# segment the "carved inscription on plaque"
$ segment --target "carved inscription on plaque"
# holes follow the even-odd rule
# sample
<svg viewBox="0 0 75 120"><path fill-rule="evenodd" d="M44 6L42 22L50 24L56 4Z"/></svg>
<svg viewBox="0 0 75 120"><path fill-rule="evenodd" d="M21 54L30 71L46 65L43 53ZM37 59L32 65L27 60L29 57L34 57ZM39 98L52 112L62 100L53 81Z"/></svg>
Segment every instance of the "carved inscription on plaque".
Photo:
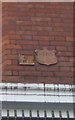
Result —
<svg viewBox="0 0 75 120"><path fill-rule="evenodd" d="M56 64L57 62L57 58L55 54L57 52L54 50L49 50L46 48L42 49L44 50L35 50L36 54L36 59L38 63L47 65Z"/></svg>
<svg viewBox="0 0 75 120"><path fill-rule="evenodd" d="M19 64L22 65L34 65L35 64L34 61L34 56L30 55L21 55L20 53L19 58Z"/></svg>

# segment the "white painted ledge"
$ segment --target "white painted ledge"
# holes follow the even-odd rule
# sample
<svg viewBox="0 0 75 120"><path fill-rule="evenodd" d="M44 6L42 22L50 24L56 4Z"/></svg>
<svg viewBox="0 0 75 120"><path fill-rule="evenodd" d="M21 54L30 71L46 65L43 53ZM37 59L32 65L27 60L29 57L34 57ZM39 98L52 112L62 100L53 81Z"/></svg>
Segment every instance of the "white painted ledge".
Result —
<svg viewBox="0 0 75 120"><path fill-rule="evenodd" d="M3 2L73 2L75 0L0 0Z"/></svg>
<svg viewBox="0 0 75 120"><path fill-rule="evenodd" d="M52 103L50 102L55 103L74 103L75 101L74 102L75 92L75 88L74 90L75 86L74 85L70 85L58 84L23 84L19 83L15 84L11 83L1 83L0 86L0 101L10 101L15 102L13 101L20 102L48 102Z"/></svg>

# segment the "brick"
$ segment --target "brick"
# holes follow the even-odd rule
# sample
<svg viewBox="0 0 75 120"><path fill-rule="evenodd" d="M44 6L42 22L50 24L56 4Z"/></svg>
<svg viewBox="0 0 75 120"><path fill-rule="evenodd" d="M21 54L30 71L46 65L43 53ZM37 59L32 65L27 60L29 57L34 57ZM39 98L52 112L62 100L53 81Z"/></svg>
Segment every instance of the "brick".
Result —
<svg viewBox="0 0 75 120"><path fill-rule="evenodd" d="M43 40L44 42L44 40L48 41L49 40L49 36L33 36L34 41L35 40L39 40L37 41Z"/></svg>
<svg viewBox="0 0 75 120"><path fill-rule="evenodd" d="M16 21L16 24L22 26L20 25L28 26L32 26L32 22L30 21Z"/></svg>
<svg viewBox="0 0 75 120"><path fill-rule="evenodd" d="M67 71L71 71L71 67L60 67L60 71L62 72L62 71L66 72L65 71L69 72Z"/></svg>
<svg viewBox="0 0 75 120"><path fill-rule="evenodd" d="M3 75L7 75L5 76L10 75L11 76L12 75L12 71L8 70L10 71L5 71L4 70Z"/></svg>
<svg viewBox="0 0 75 120"><path fill-rule="evenodd" d="M47 22L43 21L40 21L35 23L37 24L35 25L40 26L45 26L43 27L48 26L48 22L46 21Z"/></svg>
<svg viewBox="0 0 75 120"><path fill-rule="evenodd" d="M69 52L62 50L64 51L57 51L58 57L70 57L69 56L68 54ZM72 52L71 55L72 57ZM61 58L59 58L59 59L60 59Z"/></svg>
<svg viewBox="0 0 75 120"><path fill-rule="evenodd" d="M40 75L40 72L36 71L29 71L31 70L27 71L28 70L24 71L20 71L19 74L19 75L24 76L36 76Z"/></svg>
<svg viewBox="0 0 75 120"><path fill-rule="evenodd" d="M14 55L19 53L18 52L17 50L13 50L12 48L11 52L12 56L14 53Z"/></svg>
<svg viewBox="0 0 75 120"><path fill-rule="evenodd" d="M41 4L35 4L35 8L45 8L45 7L44 3L41 7Z"/></svg>
<svg viewBox="0 0 75 120"><path fill-rule="evenodd" d="M19 76L3 76L2 80L3 78L3 82L7 82L8 83L12 82L12 83L21 82L19 80ZM13 81L13 80L14 80L15 81Z"/></svg>
<svg viewBox="0 0 75 120"><path fill-rule="evenodd" d="M60 66L65 67L63 66L68 67L66 66L71 67L73 66L73 62L61 62L57 65Z"/></svg>
<svg viewBox="0 0 75 120"><path fill-rule="evenodd" d="M51 41L50 43L51 45L60 46L65 46L65 42L63 41Z"/></svg>
<svg viewBox="0 0 75 120"><path fill-rule="evenodd" d="M19 75L18 71L13 70L12 74L15 76L15 75Z"/></svg>
<svg viewBox="0 0 75 120"><path fill-rule="evenodd" d="M20 39L24 39L25 41L25 39L28 40L32 40L32 35L23 35L21 36L22 38Z"/></svg>
<svg viewBox="0 0 75 120"><path fill-rule="evenodd" d="M73 41L73 37L68 37L70 36L66 37L66 40L69 41ZM73 43L72 42L72 44L73 44Z"/></svg>
<svg viewBox="0 0 75 120"><path fill-rule="evenodd" d="M6 65L11 65L11 61L12 60L8 59L4 61L3 64Z"/></svg>
<svg viewBox="0 0 75 120"><path fill-rule="evenodd" d="M9 35L9 39L14 40L12 39L19 40L17 39L22 39L20 35Z"/></svg>
<svg viewBox="0 0 75 120"><path fill-rule="evenodd" d="M10 44L3 46L6 47L8 49L21 49L22 48L21 45L17 45Z"/></svg>
<svg viewBox="0 0 75 120"><path fill-rule="evenodd" d="M38 81L37 77L29 76L31 77L27 76L25 77L23 76L21 77L19 77L19 82L23 81L21 82L26 83L38 83ZM16 80L16 82L17 82L17 81Z"/></svg>
<svg viewBox="0 0 75 120"><path fill-rule="evenodd" d="M69 57L59 57L58 60L61 61L66 61L64 62L69 61Z"/></svg>
<svg viewBox="0 0 75 120"><path fill-rule="evenodd" d="M44 43L41 39L39 42L39 45L43 46L41 45L45 46L49 46L50 42L45 40Z"/></svg>
<svg viewBox="0 0 75 120"><path fill-rule="evenodd" d="M33 50L35 48L33 47L37 47L33 45L35 44L30 45L32 44L25 44L27 45L22 45L22 49L27 51L25 53L27 52L28 54L29 52L32 53L28 50Z"/></svg>
<svg viewBox="0 0 75 120"><path fill-rule="evenodd" d="M73 77L73 73L68 71L69 72L66 72L62 71L62 73L61 71L59 75L59 72L55 72L55 76L64 77L64 76L69 77Z"/></svg>
<svg viewBox="0 0 75 120"><path fill-rule="evenodd" d="M67 47L63 46L58 46L55 48L59 51L67 51Z"/></svg>
<svg viewBox="0 0 75 120"><path fill-rule="evenodd" d="M63 36L56 36L55 39L57 41L64 41L65 43L65 37Z"/></svg>
<svg viewBox="0 0 75 120"><path fill-rule="evenodd" d="M66 3L68 2L62 3L54 2L46 3L39 3L35 2L35 3L8 3L2 3L3 16L2 17L2 26L3 30L2 39L2 45L0 45L1 48L2 46L2 66L3 74L2 78L3 82L12 82L33 83L37 83L64 84L70 84L74 83L73 78L73 72L75 71L73 68L73 61L74 63L73 54L73 14L72 16L73 10L73 3ZM50 50L56 50L56 55L58 60L58 64L48 66L39 64L35 59L35 65L33 66L19 65L19 54L30 55L30 54L35 56L35 49L39 50L44 48L42 47L46 47Z"/></svg>
<svg viewBox="0 0 75 120"><path fill-rule="evenodd" d="M45 36L49 35L49 32L47 31L38 31L37 34L38 36L42 36L45 35Z"/></svg>
<svg viewBox="0 0 75 120"><path fill-rule="evenodd" d="M18 59L17 61L15 57L12 61L13 66L14 65L18 65L19 64Z"/></svg>

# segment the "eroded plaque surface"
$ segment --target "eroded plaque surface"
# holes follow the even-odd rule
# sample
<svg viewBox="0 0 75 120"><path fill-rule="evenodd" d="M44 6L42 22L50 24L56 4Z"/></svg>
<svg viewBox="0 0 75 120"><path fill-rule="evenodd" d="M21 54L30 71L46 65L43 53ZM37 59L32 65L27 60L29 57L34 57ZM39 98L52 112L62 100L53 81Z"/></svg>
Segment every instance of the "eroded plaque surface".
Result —
<svg viewBox="0 0 75 120"><path fill-rule="evenodd" d="M36 59L38 63L47 65L56 64L57 62L57 58L55 54L57 52L54 50L49 50L46 48L42 49L44 50L35 50L36 54Z"/></svg>
<svg viewBox="0 0 75 120"><path fill-rule="evenodd" d="M19 58L19 64L22 65L34 65L35 64L34 61L34 56L32 55L21 55L20 53Z"/></svg>

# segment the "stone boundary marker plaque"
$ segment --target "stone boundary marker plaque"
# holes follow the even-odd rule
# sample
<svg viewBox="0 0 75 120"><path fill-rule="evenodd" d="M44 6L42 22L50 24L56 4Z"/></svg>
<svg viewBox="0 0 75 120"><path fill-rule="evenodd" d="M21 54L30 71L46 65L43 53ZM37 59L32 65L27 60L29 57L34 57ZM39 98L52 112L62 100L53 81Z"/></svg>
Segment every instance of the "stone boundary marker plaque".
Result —
<svg viewBox="0 0 75 120"><path fill-rule="evenodd" d="M57 62L57 58L55 54L56 54L56 51L54 50L48 50L47 48L43 48L43 50L35 50L36 54L36 59L38 63L48 65L56 64Z"/></svg>
<svg viewBox="0 0 75 120"><path fill-rule="evenodd" d="M22 65L34 65L35 64L34 57L33 55L21 55L20 53L19 58L19 64Z"/></svg>

